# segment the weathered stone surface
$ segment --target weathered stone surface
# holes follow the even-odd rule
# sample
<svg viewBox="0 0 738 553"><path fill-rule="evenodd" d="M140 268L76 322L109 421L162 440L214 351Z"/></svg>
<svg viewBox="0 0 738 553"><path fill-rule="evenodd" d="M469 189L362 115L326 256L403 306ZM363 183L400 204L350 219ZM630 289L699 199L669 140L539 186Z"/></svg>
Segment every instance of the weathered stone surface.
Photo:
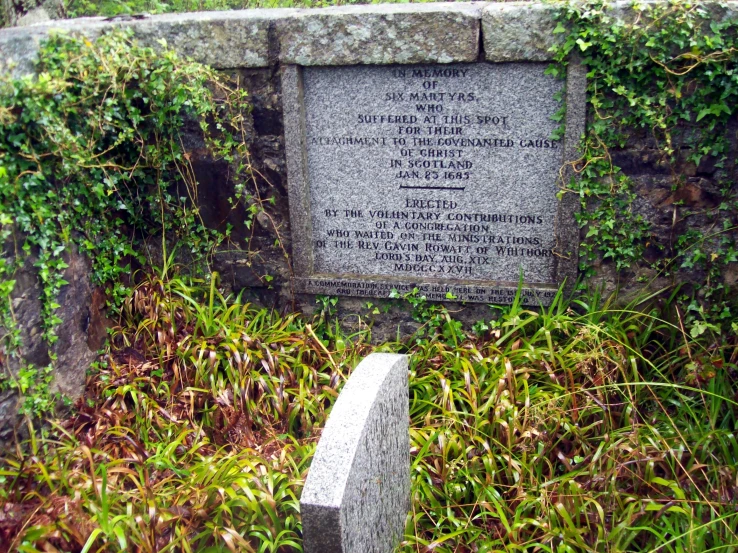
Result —
<svg viewBox="0 0 738 553"><path fill-rule="evenodd" d="M40 42L48 36L47 26L39 24L26 27L19 27L0 30L0 72L9 72L14 78L34 73L34 64L37 59ZM86 36L96 37L96 29L86 28Z"/></svg>
<svg viewBox="0 0 738 553"><path fill-rule="evenodd" d="M398 63L402 64L430 62L441 63L476 61L479 48L479 22L482 7L472 3L441 3L435 4L405 4L344 6L315 10L302 10L278 21L281 62L290 64L313 65L388 64Z"/></svg>
<svg viewBox="0 0 738 553"><path fill-rule="evenodd" d="M99 17L44 22L22 28L0 30L1 65L7 70L11 61L17 64L14 75L31 73L39 42L51 32L57 31L81 34L91 39L108 29L119 26L131 27L142 43L158 47L158 41L162 39L181 54L220 69L265 67L277 61L310 65L440 62L445 63L475 60L478 55L481 6L469 2L421 5L353 6L311 10L299 9L265 9L177 14L135 17L125 16L107 19Z"/></svg>
<svg viewBox="0 0 738 553"><path fill-rule="evenodd" d="M165 39L168 45L179 53L200 62L219 69L262 67L269 65L268 31L271 23L291 10L243 10L228 12L209 12L161 15L130 23L137 38L146 44L155 45L158 40Z"/></svg>
<svg viewBox="0 0 738 553"><path fill-rule="evenodd" d="M546 61L553 58L549 50L562 35L552 34L556 24L553 18L556 9L554 5L524 2L490 3L484 8L482 18L482 29L485 57L488 61L499 62L524 61Z"/></svg>
<svg viewBox="0 0 738 553"><path fill-rule="evenodd" d="M552 117L562 108L556 97L565 83L545 74L546 63L477 63L396 67L327 67L284 70L283 89L291 98L285 105L286 147L290 180L295 268L299 290L325 294L386 297L393 288L401 292L418 287L429 299L444 300L451 295L463 301L506 304L513 300L521 271L526 285L523 294L526 304L550 303L563 279L575 280L578 233L574 218L577 203L557 201L560 171L566 160L579 158L576 148L584 127L584 72L570 80L566 142L550 138L559 125Z"/></svg>
<svg viewBox="0 0 738 553"><path fill-rule="evenodd" d="M57 392L71 399L81 396L84 390L86 372L104 341L107 322L104 313L104 299L100 291L95 290L90 283L91 268L88 260L74 249L65 256L69 267L65 270L63 278L69 283L62 288L57 300L60 306L55 313L64 321L57 329L58 339L50 348L42 336L41 305L40 301L41 287L32 256L28 258L14 276L16 282L12 297L13 310L21 336L23 346L19 354L3 355L0 370L15 376L21 366L34 365L37 369L51 364L50 354L56 355L54 377L50 390L51 394ZM18 415L19 397L14 391L0 393L0 448L13 438L14 432L23 431L22 420Z"/></svg>
<svg viewBox="0 0 738 553"><path fill-rule="evenodd" d="M407 357L393 354L372 354L360 363L345 385L331 412L314 456L300 502L302 515L305 553L391 553L403 533L410 500L409 404Z"/></svg>
<svg viewBox="0 0 738 553"><path fill-rule="evenodd" d="M576 59L572 59L567 69L565 103L566 101L565 132L563 143L563 158L565 162L562 169L561 180L556 184L560 187L566 187L572 178L579 178L573 169L573 162L581 157L580 146L585 130L587 105L586 92L587 69ZM555 271L559 282L565 282L567 291L572 290L578 278L578 248L580 240L579 228L572 215L580 210L580 200L575 194L569 193L562 196L557 206L556 229L557 242L555 261Z"/></svg>
<svg viewBox="0 0 738 553"><path fill-rule="evenodd" d="M14 63L18 65L12 70L16 76L31 73L37 56L39 43L51 33L56 32L79 34L93 39L107 30L123 26L132 28L136 37L145 45L159 48L162 38L172 48L182 55L218 69L264 67L269 65L268 32L274 20L296 10L243 10L227 12L203 12L183 14L168 14L135 18L107 18L96 17L44 22L27 27L0 30L0 68L10 69Z"/></svg>
<svg viewBox="0 0 738 553"><path fill-rule="evenodd" d="M661 0L647 0L635 3L628 0L617 0L608 6L608 15L614 20L622 21L630 24L638 20L641 26L648 25L649 18L647 16L650 10L657 7L665 7L669 4ZM738 1L734 0L728 0L724 1L716 0L708 0L699 3L698 8L704 11L710 15L706 19L707 23L730 20L734 20L738 14Z"/></svg>
<svg viewBox="0 0 738 553"><path fill-rule="evenodd" d="M19 18L16 24L20 27L32 25L49 21L53 19L47 10L42 6L40 6L31 10Z"/></svg>

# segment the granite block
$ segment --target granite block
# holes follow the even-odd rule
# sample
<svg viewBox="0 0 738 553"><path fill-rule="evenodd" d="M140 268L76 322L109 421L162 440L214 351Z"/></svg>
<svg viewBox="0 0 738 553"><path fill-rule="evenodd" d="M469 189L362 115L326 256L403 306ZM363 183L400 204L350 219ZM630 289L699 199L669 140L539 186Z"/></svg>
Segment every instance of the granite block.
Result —
<svg viewBox="0 0 738 553"><path fill-rule="evenodd" d="M183 55L218 69L265 67L278 61L306 65L415 63L430 61L444 63L475 60L478 54L481 6L473 3L440 3L434 4L347 6L318 9L263 9L154 15L86 18L49 21L22 28L0 30L0 52L3 56L3 67L8 68L10 57L17 66L13 73L19 75L32 72L39 41L50 33L57 31L81 34L91 39L108 29L118 26L131 26L142 43L157 47L160 39L165 39L168 45Z"/></svg>
<svg viewBox="0 0 738 553"><path fill-rule="evenodd" d="M303 65L402 64L429 62L442 63L473 61L479 56L479 21L481 17L481 6L474 3L431 3L427 4L399 4L344 6L314 10L303 10L288 18L281 19L277 25L280 44L280 58L283 63Z"/></svg>
<svg viewBox="0 0 738 553"><path fill-rule="evenodd" d="M287 65L282 68L281 78L282 86L283 120L285 139L287 179L289 199L290 219L292 231L292 267L297 274L309 274L313 273L312 230L310 217L309 192L307 169L305 138L304 92L302 72L297 66Z"/></svg>
<svg viewBox="0 0 738 553"><path fill-rule="evenodd" d="M446 63L475 61L480 56L480 29L487 60L497 62L522 61L548 61L551 56L548 50L564 35L553 35L555 4L520 2L441 2L425 4L399 4L344 6L318 9L261 9L177 14L85 18L41 22L27 27L0 30L0 68L8 69L11 58L16 65L15 75L32 72L39 41L51 31L79 33L91 38L114 26L132 26L143 43L157 46L161 37L182 54L220 69L266 67L278 62L307 66L324 65ZM706 2L701 5L715 21L736 17L738 2L731 0L725 2ZM610 5L611 18L632 21L641 8L659 3L654 1L643 2L635 9L630 1L617 1Z"/></svg>
<svg viewBox="0 0 738 553"><path fill-rule="evenodd" d="M46 22L25 27L18 27L6 29L0 29L0 71L9 73L16 78L34 73L34 68L38 53L40 43L53 32L75 32L92 40L99 36L106 25L102 18L81 18L76 20L63 20Z"/></svg>
<svg viewBox="0 0 738 553"><path fill-rule="evenodd" d="M553 58L549 49L563 38L563 34L552 34L555 27L554 15L557 9L556 5L524 2L489 3L484 9L482 16L482 29L485 57L488 61L499 62L528 61L547 61Z"/></svg>
<svg viewBox="0 0 738 553"><path fill-rule="evenodd" d="M165 39L168 46L182 55L189 57L198 62L220 69L265 67L269 65L269 51L268 36L270 25L276 20L296 10L241 10L228 12L208 12L159 15L130 23L137 38L144 44L155 46L160 39Z"/></svg>
<svg viewBox="0 0 738 553"><path fill-rule="evenodd" d="M566 82L566 102L565 133L563 144L564 164L562 168L560 187L564 189L576 189L571 183L572 179L578 179L579 175L574 169L575 162L583 157L580 149L581 141L585 133L586 111L587 104L586 89L587 70L576 55L568 64ZM573 214L580 209L580 198L576 194L569 192L561 197L557 211L556 228L557 243L554 249L556 264L555 271L560 282L566 282L566 291L572 291L578 276L578 248L580 240L578 224L574 220Z"/></svg>
<svg viewBox="0 0 738 553"><path fill-rule="evenodd" d="M303 111L285 105L286 149L289 171L298 179L290 184L291 220L301 229L293 255L301 270L296 270L296 288L302 292L377 297L387 297L392 289L409 291L416 287L430 299L455 299L480 302L510 303L522 273L525 282L524 299L529 304L548 304L575 262L577 242L563 232L576 228L573 215L576 205L557 201L562 166L567 159L565 141L550 138L559 124L551 118L562 106L556 98L565 83L545 74L546 63L479 64L294 68L299 76L283 82L284 98L299 98L290 88L299 80ZM571 111L571 143L577 142L584 120L575 128L573 117L583 117L584 104ZM567 259L559 258L561 250L567 251Z"/></svg>
<svg viewBox="0 0 738 553"><path fill-rule="evenodd" d="M180 14L168 14L152 16L111 18L96 17L51 21L25 27L0 30L0 51L2 68L12 70L15 76L32 73L40 41L55 32L78 34L93 40L105 31L118 27L130 27L141 44L160 48L159 40L164 39L168 46L184 56L219 69L266 67L270 64L268 32L275 19L288 16L297 10L248 10L225 12L204 12Z"/></svg>
<svg viewBox="0 0 738 553"><path fill-rule="evenodd" d="M392 354L376 353L365 358L353 372L340 394L330 414L311 464L300 501L301 507L305 553L391 553L401 538L410 506L410 470L408 361L406 356Z"/></svg>

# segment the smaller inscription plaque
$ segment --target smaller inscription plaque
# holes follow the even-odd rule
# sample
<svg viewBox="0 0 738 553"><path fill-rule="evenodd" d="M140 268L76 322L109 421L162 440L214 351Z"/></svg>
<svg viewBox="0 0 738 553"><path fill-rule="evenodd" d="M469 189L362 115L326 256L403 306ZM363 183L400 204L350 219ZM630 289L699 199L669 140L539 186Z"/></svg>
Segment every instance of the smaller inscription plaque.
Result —
<svg viewBox="0 0 738 553"><path fill-rule="evenodd" d="M562 111L563 82L545 74L546 63L473 64L286 68L283 80L291 210L295 248L297 289L305 292L386 298L393 288L401 293L417 287L429 299L511 303L521 277L524 283L523 302L549 304L562 280L576 273L576 243L561 244L561 227L574 224L570 205L563 206L556 198L570 135L555 139L558 123L553 116Z"/></svg>

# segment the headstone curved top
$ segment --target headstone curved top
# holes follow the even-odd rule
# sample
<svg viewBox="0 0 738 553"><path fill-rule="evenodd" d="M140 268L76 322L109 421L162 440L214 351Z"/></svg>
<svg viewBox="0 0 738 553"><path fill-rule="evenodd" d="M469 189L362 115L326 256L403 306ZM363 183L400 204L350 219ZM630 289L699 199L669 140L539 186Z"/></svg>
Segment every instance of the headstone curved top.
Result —
<svg viewBox="0 0 738 553"><path fill-rule="evenodd" d="M354 371L341 392L331 412L314 455L300 501L301 507L305 553L390 553L397 544L403 532L410 499L410 470L408 360L404 355L374 353L365 358Z"/></svg>

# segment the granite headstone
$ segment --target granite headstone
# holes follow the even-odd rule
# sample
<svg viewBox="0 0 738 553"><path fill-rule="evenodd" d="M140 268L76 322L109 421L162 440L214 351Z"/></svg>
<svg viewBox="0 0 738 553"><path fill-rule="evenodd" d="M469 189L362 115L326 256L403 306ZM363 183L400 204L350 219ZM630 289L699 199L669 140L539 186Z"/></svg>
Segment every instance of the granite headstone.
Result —
<svg viewBox="0 0 738 553"><path fill-rule="evenodd" d="M401 539L410 505L410 471L408 361L405 355L374 353L365 358L354 371L343 388L330 414L314 455L300 501L305 553L390 553Z"/></svg>

